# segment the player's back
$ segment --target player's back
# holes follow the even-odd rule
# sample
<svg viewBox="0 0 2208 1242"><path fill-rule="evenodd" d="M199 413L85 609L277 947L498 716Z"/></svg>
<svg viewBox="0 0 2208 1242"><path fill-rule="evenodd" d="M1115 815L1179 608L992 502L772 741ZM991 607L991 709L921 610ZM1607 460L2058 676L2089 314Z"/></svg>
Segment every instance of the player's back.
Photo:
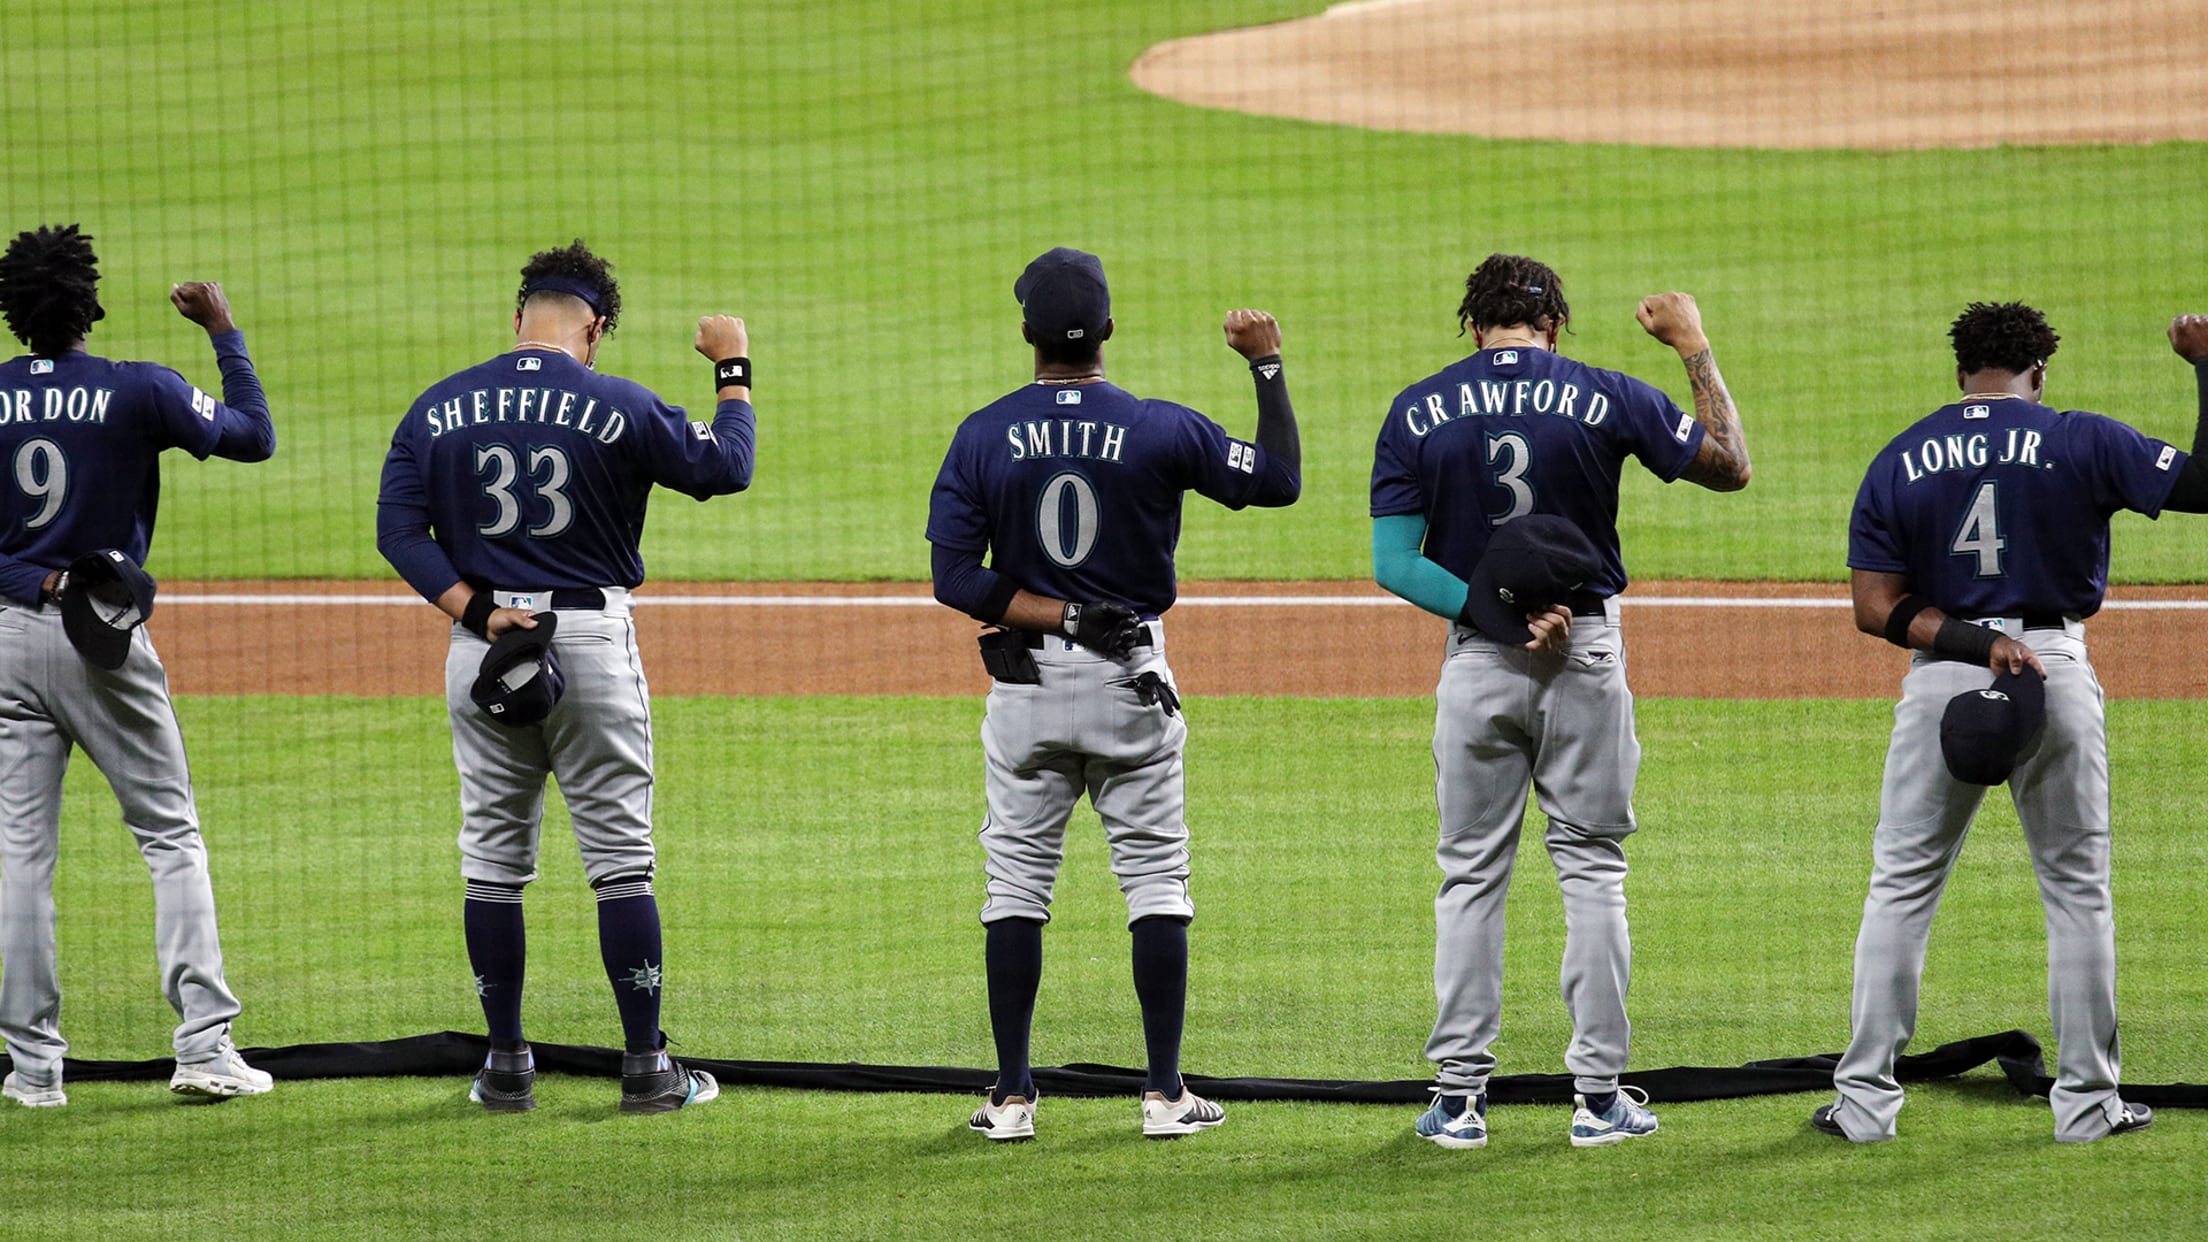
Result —
<svg viewBox="0 0 2208 1242"><path fill-rule="evenodd" d="M1863 483L1851 528L1851 567L1906 575L1909 586L1945 611L1968 617L2047 613L2089 615L2098 609L2106 583L2110 517L2122 508L2158 513L2182 453L2100 414L2058 410L2019 398L1951 402L1920 420L1888 444L1874 461Z"/></svg>

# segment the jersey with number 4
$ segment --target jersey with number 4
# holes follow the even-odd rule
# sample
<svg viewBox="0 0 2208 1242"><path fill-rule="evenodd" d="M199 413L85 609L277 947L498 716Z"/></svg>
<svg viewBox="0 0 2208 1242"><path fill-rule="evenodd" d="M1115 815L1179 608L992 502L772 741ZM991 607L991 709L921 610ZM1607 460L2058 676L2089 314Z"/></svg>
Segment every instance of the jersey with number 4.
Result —
<svg viewBox="0 0 2208 1242"><path fill-rule="evenodd" d="M2107 578L2110 516L2125 508L2158 518L2188 454L2115 420L2085 412L2064 412L2016 398L1950 403L1921 420L1887 445L1873 461L1859 490L1850 524L1848 564L1854 569L1904 575L1909 589L1952 615L1984 617L2051 611L2090 617L2101 605Z"/></svg>
<svg viewBox="0 0 2208 1242"><path fill-rule="evenodd" d="M404 516L406 526L425 524L461 579L480 588L637 587L645 576L639 544L654 483L701 499L742 490L749 482L751 451L749 406L741 402L723 402L723 415L740 406L743 418L696 422L637 383L591 370L560 350L528 349L504 354L443 380L418 397L396 431L383 471L379 506ZM427 595L442 587L408 578Z"/></svg>
<svg viewBox="0 0 2208 1242"><path fill-rule="evenodd" d="M1081 385L1029 384L969 416L956 433L932 492L926 538L937 546L990 555L990 568L1030 591L1053 598L1122 604L1151 619L1164 613L1176 600L1175 553L1181 528L1183 492L1194 491L1234 510L1251 504L1267 471L1263 449L1229 436L1220 425L1193 409L1162 400L1140 399L1107 382Z"/></svg>
<svg viewBox="0 0 2208 1242"><path fill-rule="evenodd" d="M1622 464L1634 457L1665 483L1676 479L1694 459L1706 431L1661 391L1637 379L1535 348L1483 350L1407 388L1395 398L1378 438L1372 482L1371 517L1423 515L1428 523L1424 555L1458 577L1469 579L1494 528L1532 512L1568 518L1585 534L1601 556L1602 571L1583 588L1596 596L1613 596L1628 586L1615 526Z"/></svg>

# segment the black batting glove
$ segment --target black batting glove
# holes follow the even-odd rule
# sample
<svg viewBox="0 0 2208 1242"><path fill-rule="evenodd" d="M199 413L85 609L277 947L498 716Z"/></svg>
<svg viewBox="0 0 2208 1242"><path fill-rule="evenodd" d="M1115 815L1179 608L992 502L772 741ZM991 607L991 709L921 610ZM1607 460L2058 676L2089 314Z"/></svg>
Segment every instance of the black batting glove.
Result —
<svg viewBox="0 0 2208 1242"><path fill-rule="evenodd" d="M1134 611L1121 605L1106 602L1084 603L1067 602L1063 613L1062 628L1065 635L1084 646L1114 659L1125 659L1133 652L1140 633L1140 619Z"/></svg>

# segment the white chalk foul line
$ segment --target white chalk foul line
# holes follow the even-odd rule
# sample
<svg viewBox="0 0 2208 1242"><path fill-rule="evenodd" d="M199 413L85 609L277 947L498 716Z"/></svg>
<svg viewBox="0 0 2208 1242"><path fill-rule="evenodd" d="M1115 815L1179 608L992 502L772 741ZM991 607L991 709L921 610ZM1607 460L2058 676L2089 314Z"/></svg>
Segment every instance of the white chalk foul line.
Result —
<svg viewBox="0 0 2208 1242"><path fill-rule="evenodd" d="M929 608L942 606L928 595L865 596L813 595L639 595L633 600L639 607L778 608ZM391 594L253 594L183 593L158 596L158 604L175 606L378 607L426 607L417 597ZM1851 607L1849 599L1829 597L1723 597L1626 595L1619 601L1628 608L1650 607L1729 609L1845 609ZM1410 607L1407 602L1392 596L1279 595L1181 597L1177 607ZM2208 611L2208 599L2123 599L2104 602L2104 610L2149 611Z"/></svg>

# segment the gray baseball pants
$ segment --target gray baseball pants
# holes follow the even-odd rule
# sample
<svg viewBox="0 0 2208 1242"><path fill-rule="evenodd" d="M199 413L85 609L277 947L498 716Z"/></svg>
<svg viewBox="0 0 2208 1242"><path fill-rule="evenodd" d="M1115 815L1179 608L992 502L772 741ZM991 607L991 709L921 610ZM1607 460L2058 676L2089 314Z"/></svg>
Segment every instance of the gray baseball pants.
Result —
<svg viewBox="0 0 2208 1242"><path fill-rule="evenodd" d="M2047 671L2045 728L2021 757L2008 785L2039 881L2048 937L2049 1001L2058 1051L2052 1102L2057 1140L2081 1143L2105 1136L2121 1111L2111 882L2109 777L2103 692L2088 659L2082 625L2027 632L2012 618L2006 629L2037 651ZM1904 679L1885 769L1870 886L1855 952L1851 1044L1835 1072L1840 1126L1856 1142L1892 1138L1904 1094L1894 1076L1895 1060L1914 1034L1930 929L1944 886L1987 787L1960 783L1948 773L1938 740L1942 716L1953 695L1990 686L1994 676L1984 668L1918 654Z"/></svg>
<svg viewBox="0 0 2208 1242"><path fill-rule="evenodd" d="M652 876L655 858L652 839L653 747L648 688L638 653L628 592L606 588L607 606L603 611L561 610L552 649L565 679L565 694L543 722L518 729L499 723L474 704L470 692L489 644L455 624L446 669L448 712L461 787L462 825L459 836L463 879L515 886L535 880L547 777L556 778L568 808L587 878L594 886L615 878ZM500 606L533 606L530 597L498 592Z"/></svg>
<svg viewBox="0 0 2208 1242"><path fill-rule="evenodd" d="M1631 954L1624 889L1627 866L1621 841L1635 829L1631 801L1640 755L1615 603L1606 617L1574 617L1567 653L1533 653L1453 626L1438 686L1434 747L1440 828L1437 858L1444 879L1435 903L1437 1020L1425 1050L1445 1094L1481 1093L1497 1062L1489 1049L1500 1029L1506 898L1522 827L1528 783L1549 823L1545 842L1558 874L1567 923L1560 989L1574 1028L1564 1059L1580 1093L1612 1092L1627 1062L1631 1031L1625 1008Z"/></svg>
<svg viewBox="0 0 2208 1242"><path fill-rule="evenodd" d="M109 782L153 880L156 955L164 994L181 1020L172 1037L179 1062L206 1061L218 1054L241 1005L225 983L213 894L183 745L163 667L142 626L121 669L106 671L87 664L67 641L58 607L35 608L0 602L0 1029L18 1075L40 1084L58 1081L67 1044L59 1032L60 1001L52 885L58 850L63 778L74 746L81 747Z"/></svg>
<svg viewBox="0 0 2208 1242"><path fill-rule="evenodd" d="M1161 622L1148 622L1153 645L1137 649L1126 661L1116 661L1062 639L1050 639L1035 653L1042 684L1016 685L993 681L982 726L987 814L980 838L986 854L987 898L980 917L984 923L1016 918L1047 922L1055 882L1063 858L1065 826L1084 791L1104 823L1112 867L1127 902L1129 923L1150 916L1192 917L1183 772L1187 727L1182 716L1142 702L1135 689L1117 683L1153 671L1171 685Z"/></svg>

